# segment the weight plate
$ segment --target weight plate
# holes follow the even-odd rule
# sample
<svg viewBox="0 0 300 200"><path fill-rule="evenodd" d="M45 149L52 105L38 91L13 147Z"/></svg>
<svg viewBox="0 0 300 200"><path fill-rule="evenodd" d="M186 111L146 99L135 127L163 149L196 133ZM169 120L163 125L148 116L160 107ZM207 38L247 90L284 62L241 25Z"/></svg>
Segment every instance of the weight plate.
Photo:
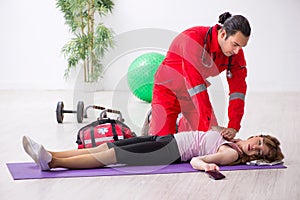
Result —
<svg viewBox="0 0 300 200"><path fill-rule="evenodd" d="M63 121L64 115L63 113L64 105L62 101L61 101L57 103L56 114L57 121L58 123L62 123Z"/></svg>
<svg viewBox="0 0 300 200"><path fill-rule="evenodd" d="M83 101L79 101L77 104L77 119L78 123L82 123L84 115L84 102Z"/></svg>

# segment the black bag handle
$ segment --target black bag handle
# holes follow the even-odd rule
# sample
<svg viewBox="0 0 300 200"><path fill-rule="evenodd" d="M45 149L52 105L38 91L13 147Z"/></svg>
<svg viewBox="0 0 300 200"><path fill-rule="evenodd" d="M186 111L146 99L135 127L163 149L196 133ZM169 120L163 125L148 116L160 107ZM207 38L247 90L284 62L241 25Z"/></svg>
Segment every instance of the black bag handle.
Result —
<svg viewBox="0 0 300 200"><path fill-rule="evenodd" d="M90 131L91 139L92 147L96 147L97 145L96 144L94 132L94 127L90 127Z"/></svg>
<svg viewBox="0 0 300 200"><path fill-rule="evenodd" d="M119 140L118 137L116 130L115 123L111 123L113 136L114 141L118 141Z"/></svg>

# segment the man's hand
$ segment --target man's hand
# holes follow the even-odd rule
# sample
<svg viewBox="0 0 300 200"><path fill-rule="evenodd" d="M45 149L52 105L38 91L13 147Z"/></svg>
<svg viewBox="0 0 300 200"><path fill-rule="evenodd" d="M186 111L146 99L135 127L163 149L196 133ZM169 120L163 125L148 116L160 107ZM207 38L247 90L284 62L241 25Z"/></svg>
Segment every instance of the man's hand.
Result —
<svg viewBox="0 0 300 200"><path fill-rule="evenodd" d="M226 128L225 127L217 126L213 126L212 125L211 130L216 131L220 133L221 133L222 130Z"/></svg>
<svg viewBox="0 0 300 200"><path fill-rule="evenodd" d="M231 128L224 128L220 133L225 139L230 141L231 140L236 136L237 131L235 129Z"/></svg>

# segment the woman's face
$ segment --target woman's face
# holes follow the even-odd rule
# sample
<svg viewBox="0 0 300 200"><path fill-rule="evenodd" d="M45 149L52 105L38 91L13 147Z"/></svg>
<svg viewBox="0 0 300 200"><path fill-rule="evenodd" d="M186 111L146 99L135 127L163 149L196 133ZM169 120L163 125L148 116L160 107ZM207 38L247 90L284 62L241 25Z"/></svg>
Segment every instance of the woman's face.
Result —
<svg viewBox="0 0 300 200"><path fill-rule="evenodd" d="M270 148L266 145L264 143L264 138L259 136L255 136L255 137L250 138L246 140L245 141L240 147L246 155L251 156L255 155L261 157L268 155Z"/></svg>
<svg viewBox="0 0 300 200"><path fill-rule="evenodd" d="M226 32L227 31L223 30L219 33L219 35L218 39L220 47L222 51L225 56L231 56L237 54L240 50L241 48L246 46L248 42L249 38L250 37L246 37L239 31L237 31L234 35L230 36L226 39Z"/></svg>

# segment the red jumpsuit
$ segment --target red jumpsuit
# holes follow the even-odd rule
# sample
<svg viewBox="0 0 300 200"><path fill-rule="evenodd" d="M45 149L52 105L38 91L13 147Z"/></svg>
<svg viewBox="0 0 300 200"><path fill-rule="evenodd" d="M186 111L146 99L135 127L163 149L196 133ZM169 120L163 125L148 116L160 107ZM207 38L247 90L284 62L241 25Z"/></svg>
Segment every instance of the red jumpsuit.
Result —
<svg viewBox="0 0 300 200"><path fill-rule="evenodd" d="M197 130L206 131L213 125L217 125L217 121L214 114L207 90L208 84L205 78L216 76L228 68L229 57L224 55L218 43L217 36L217 31L222 27L216 24L212 29L211 36L207 36L206 47L207 53L205 57L211 55L213 61L211 66L204 66L202 56L205 37L209 27L198 26L186 30L177 36L173 41L162 64L159 67L155 75L152 103L152 112L149 135L166 135L172 133L176 133L176 121L179 113L182 113L183 118L179 124L179 131ZM227 78L229 86L229 103L228 112L229 122L227 127L239 130L242 117L244 113L244 102L247 86L245 80L247 75L246 63L242 48L238 54L232 56L231 67L232 78Z"/></svg>

